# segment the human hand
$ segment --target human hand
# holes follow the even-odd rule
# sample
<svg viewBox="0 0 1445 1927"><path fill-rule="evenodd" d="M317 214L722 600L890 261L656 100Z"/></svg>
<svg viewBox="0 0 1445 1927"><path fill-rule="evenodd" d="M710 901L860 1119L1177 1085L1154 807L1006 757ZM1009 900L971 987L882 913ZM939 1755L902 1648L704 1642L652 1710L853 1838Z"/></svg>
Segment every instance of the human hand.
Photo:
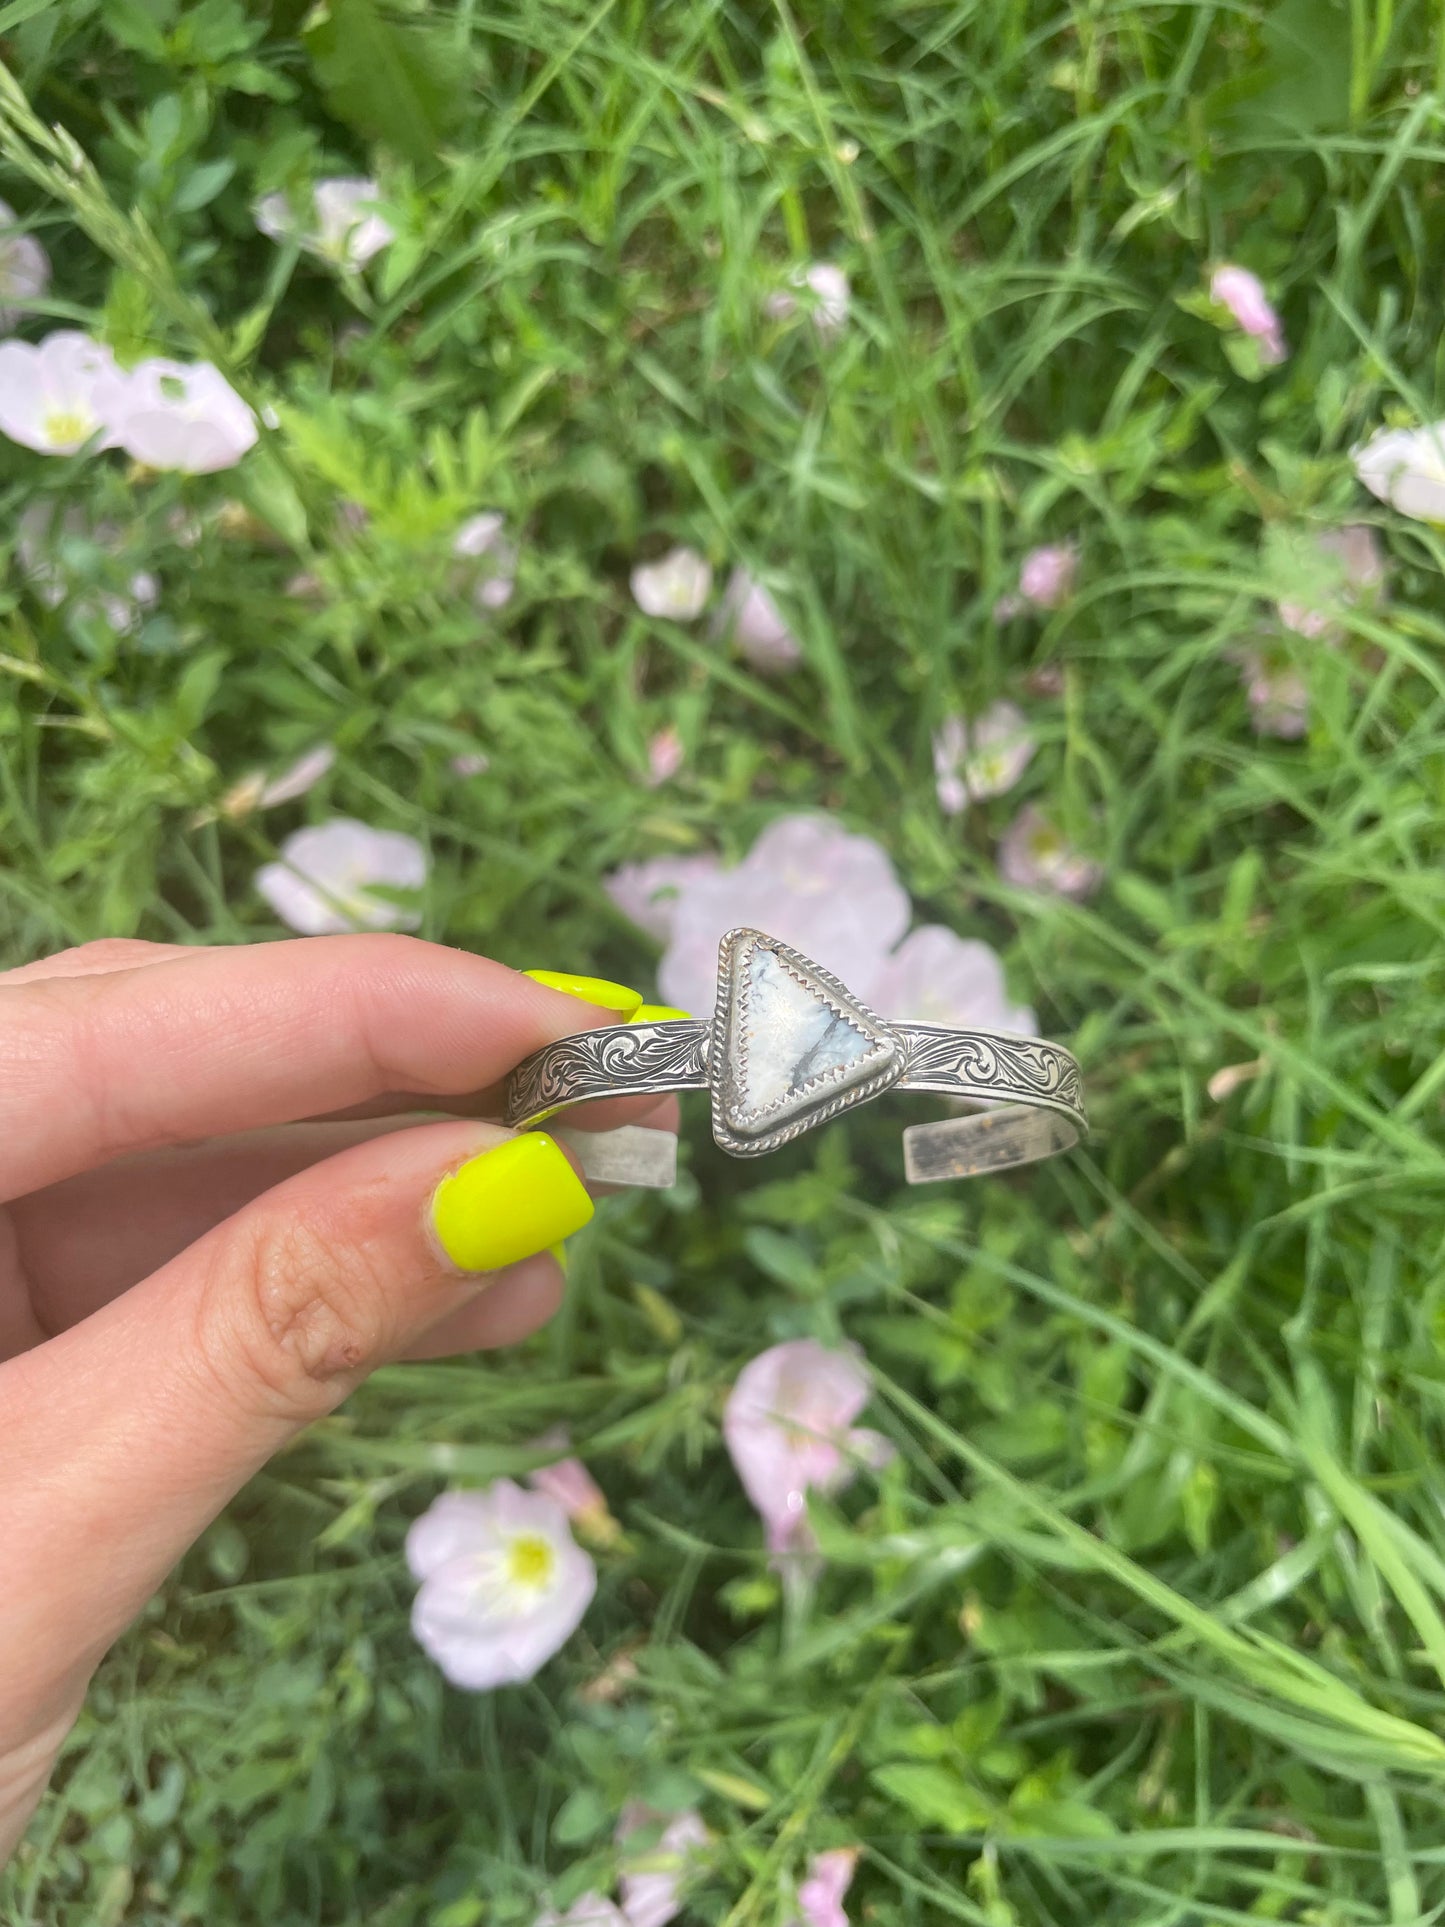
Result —
<svg viewBox="0 0 1445 1927"><path fill-rule="evenodd" d="M298 1430L334 1408L377 1364L515 1342L547 1319L560 1301L562 1274L549 1249L591 1217L592 1203L566 1155L541 1133L519 1137L470 1116L417 1124L405 1112L497 1109L497 1084L525 1054L565 1034L630 1015L636 994L583 978L568 995L484 959L399 936L358 935L209 950L124 941L91 944L0 976L0 1862L22 1834L99 1659L226 1500ZM658 1121L641 1101L593 1115L593 1123Z"/></svg>

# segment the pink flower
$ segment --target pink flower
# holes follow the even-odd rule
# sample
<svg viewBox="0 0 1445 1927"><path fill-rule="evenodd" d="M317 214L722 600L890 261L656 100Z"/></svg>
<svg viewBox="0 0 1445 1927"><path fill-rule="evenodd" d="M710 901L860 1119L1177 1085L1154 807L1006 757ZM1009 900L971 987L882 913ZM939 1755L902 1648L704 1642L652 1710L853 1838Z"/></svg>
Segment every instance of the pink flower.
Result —
<svg viewBox="0 0 1445 1927"><path fill-rule="evenodd" d="M622 1911L629 1927L665 1927L683 1910L685 1886L701 1851L707 1848L711 1837L699 1814L692 1808L678 1814L657 1832L660 1816L639 1802L631 1802L622 1812L615 1835L624 1852L619 1885ZM651 1843L628 1849L628 1841L642 1831Z"/></svg>
<svg viewBox="0 0 1445 1927"><path fill-rule="evenodd" d="M587 1539L600 1544L614 1543L620 1535L605 1496L583 1463L575 1457L568 1456L534 1469L525 1476L531 1490L544 1494L558 1504ZM570 1440L564 1428L555 1427L534 1441L535 1448L566 1453Z"/></svg>
<svg viewBox="0 0 1445 1927"><path fill-rule="evenodd" d="M1034 1010L1010 1003L1002 964L996 952L984 941L962 939L943 926L921 926L910 933L892 954L873 983L871 999L881 1016L897 1021L941 1024L952 1027L998 1030L1029 1035L1038 1033Z"/></svg>
<svg viewBox="0 0 1445 1927"><path fill-rule="evenodd" d="M655 788L670 780L680 769L685 758L685 751L680 733L673 725L667 725L653 734L648 743L648 785Z"/></svg>
<svg viewBox="0 0 1445 1927"><path fill-rule="evenodd" d="M474 751L459 754L452 757L449 762L449 767L454 774L465 778L469 778L487 772L490 768L490 758L485 752Z"/></svg>
<svg viewBox="0 0 1445 1927"><path fill-rule="evenodd" d="M640 930L662 942L670 937L679 904L684 894L721 871L720 859L711 853L677 857L659 857L623 865L604 882L604 888L614 903Z"/></svg>
<svg viewBox="0 0 1445 1927"><path fill-rule="evenodd" d="M1072 593L1076 582L1079 558L1077 548L1071 544L1057 544L1037 547L1026 554L1020 568L1019 593L1025 603L1039 609L1049 610L1059 607Z"/></svg>
<svg viewBox="0 0 1445 1927"><path fill-rule="evenodd" d="M587 1892L578 1898L564 1913L549 1909L537 1916L534 1927L629 1927L626 1917L613 1902L594 1892Z"/></svg>
<svg viewBox="0 0 1445 1927"><path fill-rule="evenodd" d="M794 1927L849 1927L843 1901L851 1884L859 1855L857 1847L831 1850L815 1855L810 1862L807 1876L797 1891L801 1917Z"/></svg>
<svg viewBox="0 0 1445 1927"><path fill-rule="evenodd" d="M904 939L912 908L884 849L867 837L851 834L830 817L810 814L776 819L740 864L725 870L714 856L660 858L625 866L606 881L607 892L628 917L667 946L658 975L662 998L672 1006L703 1013L715 1004L717 948L724 933L737 926L757 927L783 939L836 975L882 1017L1034 1033L1034 1012L1009 1000L999 959L985 943L964 940L940 926L923 926Z"/></svg>
<svg viewBox="0 0 1445 1927"><path fill-rule="evenodd" d="M351 818L335 818L321 825L298 829L281 844L280 861L263 866L255 878L256 886L281 920L302 934L334 934L358 929L417 928L421 915L372 893L376 886L398 890L421 890L427 878L428 860L422 844L404 833L381 831Z"/></svg>
<svg viewBox="0 0 1445 1927"><path fill-rule="evenodd" d="M779 818L762 833L743 862L729 870L693 871L676 897L666 932L668 946L658 975L663 1002L699 1013L710 1012L715 1001L717 950L721 937L731 928L745 924L769 931L837 975L865 1002L886 955L908 925L911 906L885 851L870 838L852 834L827 816L809 814Z"/></svg>
<svg viewBox="0 0 1445 1927"><path fill-rule="evenodd" d="M1283 626L1309 639L1338 642L1345 632L1339 613L1374 595L1384 586L1385 558L1373 528L1358 524L1325 530L1289 552L1298 557L1301 574L1306 578L1296 596L1278 601L1277 610Z"/></svg>
<svg viewBox="0 0 1445 1927"><path fill-rule="evenodd" d="M407 1562L420 1587L411 1616L414 1636L453 1684L474 1691L530 1680L575 1631L594 1595L597 1575L591 1558L574 1543L563 1508L553 1499L501 1478L484 1490L445 1493L409 1528L406 1545Z"/></svg>
<svg viewBox="0 0 1445 1927"><path fill-rule="evenodd" d="M695 550L685 546L676 546L655 563L636 566L632 572L630 582L633 597L639 608L649 616L684 621L694 620L705 607L712 585L712 569L704 557Z"/></svg>
<svg viewBox="0 0 1445 1927"><path fill-rule="evenodd" d="M75 453L98 435L97 449L116 446L115 424L104 401L120 377L109 349L77 330L53 330L37 344L12 340L0 345L0 434L37 452L65 455Z"/></svg>
<svg viewBox="0 0 1445 1927"><path fill-rule="evenodd" d="M946 718L933 740L933 759L939 804L948 815L964 812L970 801L1000 796L1015 786L1037 748L1024 713L1010 701L998 701L972 721L956 715Z"/></svg>
<svg viewBox="0 0 1445 1927"><path fill-rule="evenodd" d="M1081 899L1091 895L1103 878L1103 866L1069 847L1042 809L1030 804L1023 809L1000 842L997 867L1006 881L1026 890Z"/></svg>
<svg viewBox="0 0 1445 1927"><path fill-rule="evenodd" d="M732 641L747 661L764 674L793 668L802 659L802 648L768 591L740 565L731 571L714 625L715 634L721 639Z"/></svg>
<svg viewBox="0 0 1445 1927"><path fill-rule="evenodd" d="M234 466L258 440L256 416L215 367L205 362L189 363L158 357L140 362L127 373L116 372L96 387L96 404L116 442L134 459L152 468L195 474L211 473Z"/></svg>
<svg viewBox="0 0 1445 1927"><path fill-rule="evenodd" d="M43 296L50 283L51 265L44 247L22 227L14 210L8 203L0 200L0 328L11 329L38 297Z"/></svg>
<svg viewBox="0 0 1445 1927"><path fill-rule="evenodd" d="M892 1451L879 1434L852 1426L870 1396L870 1380L857 1350L831 1351L810 1338L778 1344L753 1359L740 1374L726 1402L723 1421L724 1441L748 1496L764 1522L768 1547L774 1554L812 1549L813 1539L806 1515L809 1491L832 1494L849 1482L859 1461L878 1466Z"/></svg>
<svg viewBox="0 0 1445 1927"><path fill-rule="evenodd" d="M851 305L851 287L845 271L833 263L823 261L793 270L789 276L790 289L805 291L804 301L788 289L779 289L764 300L764 313L771 319L789 319L803 307L808 307L813 327L818 336L825 339L840 333L848 321Z"/></svg>
<svg viewBox="0 0 1445 1927"><path fill-rule="evenodd" d="M472 589L474 603L482 611L498 610L509 602L514 592L517 561L516 547L507 536L504 515L495 511L486 511L469 518L458 530L452 542L452 554L459 559L477 562Z"/></svg>
<svg viewBox="0 0 1445 1927"><path fill-rule="evenodd" d="M1211 299L1226 310L1243 333L1260 343L1260 360L1267 366L1277 365L1287 358L1288 350L1279 316L1269 301L1261 281L1250 271L1235 264L1223 264L1213 271L1209 290Z"/></svg>
<svg viewBox="0 0 1445 1927"><path fill-rule="evenodd" d="M1302 671L1277 649L1254 647L1240 649L1237 653L1254 732L1287 740L1298 740L1307 733L1309 713L1308 685Z"/></svg>

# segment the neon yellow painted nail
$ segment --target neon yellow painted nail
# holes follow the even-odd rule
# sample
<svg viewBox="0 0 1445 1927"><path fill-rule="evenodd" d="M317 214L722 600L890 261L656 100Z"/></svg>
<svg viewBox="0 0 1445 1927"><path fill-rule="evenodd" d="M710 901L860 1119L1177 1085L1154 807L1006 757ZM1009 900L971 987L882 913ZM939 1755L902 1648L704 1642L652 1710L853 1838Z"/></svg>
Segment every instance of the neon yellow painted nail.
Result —
<svg viewBox="0 0 1445 1927"><path fill-rule="evenodd" d="M627 1021L633 1024L669 1021L690 1020L692 1014L679 1008L662 1005L643 1003L635 1010Z"/></svg>
<svg viewBox="0 0 1445 1927"><path fill-rule="evenodd" d="M548 1249L581 1228L594 1215L594 1202L557 1144L543 1132L525 1132L475 1157L440 1182L431 1202L432 1223L441 1246L453 1263L464 1271L492 1271Z"/></svg>
<svg viewBox="0 0 1445 1927"><path fill-rule="evenodd" d="M546 970L529 970L521 974L544 986L564 993L601 1008L617 1012L625 1021L644 1001L640 992L604 979L584 975Z"/></svg>

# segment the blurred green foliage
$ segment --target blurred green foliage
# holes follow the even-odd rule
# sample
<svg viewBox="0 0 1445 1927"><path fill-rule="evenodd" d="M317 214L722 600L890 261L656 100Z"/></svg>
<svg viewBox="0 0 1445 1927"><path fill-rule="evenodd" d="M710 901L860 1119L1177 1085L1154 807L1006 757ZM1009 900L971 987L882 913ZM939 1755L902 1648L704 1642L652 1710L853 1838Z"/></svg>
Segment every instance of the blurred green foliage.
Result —
<svg viewBox="0 0 1445 1927"><path fill-rule="evenodd" d="M692 1913L728 1927L785 1921L808 1852L861 1842L855 1919L1013 1926L1295 1919L1320 1927L1433 1918L1445 1901L1445 1514L1441 1502L1445 694L1440 536L1386 516L1393 594L1336 652L1293 638L1312 709L1304 743L1255 738L1230 650L1256 639L1304 530L1364 515L1347 452L1383 421L1445 413L1437 264L1445 253L1445 29L1425 0L738 3L528 0L511 10L283 0L15 0L0 31L40 120L64 124L99 170L47 199L13 141L3 186L53 254L52 324L96 325L122 350L212 354L280 424L236 473L192 481L0 448L0 527L56 494L120 533L72 548L77 579L116 592L146 567L163 594L132 634L38 599L17 568L0 591L0 937L11 961L105 932L222 943L278 935L249 879L288 828L340 811L423 837L434 857L424 934L505 957L646 979L652 959L600 890L620 859L746 843L781 810L824 806L885 840L922 913L1005 947L1016 986L1084 1056L1100 1136L1073 1160L946 1195L901 1195L888 1122L847 1120L755 1171L725 1164L696 1129L678 1193L609 1203L582 1241L564 1314L516 1357L389 1370L253 1484L106 1666L48 1804L0 1891L9 1927L518 1925L610 1876L612 1827L625 1800L701 1805L718 1840ZM409 1641L401 1534L442 1481L495 1477L552 1422L567 1422L627 1530L580 1636L533 1686L475 1700L448 1690ZM810 1614L786 1614L717 1434L725 1387L763 1342L806 1333L865 1346L899 1455L873 1499L817 1509L829 1565ZM675 539L780 575L807 659L790 679L765 683L701 633L642 617L626 593L631 562ZM948 822L933 797L930 732L1058 664L1063 697L1029 702L1042 747L1017 795ZM371 169L398 238L364 275L336 275L254 232L257 194ZM1108 863L1089 909L1008 890L992 860L1006 812L1035 795ZM1279 297L1293 358L1262 381L1241 380L1195 298L1220 258L1251 266ZM480 618L449 554L461 518L503 509L522 552L514 600ZM1080 594L1035 627L992 620L1031 542L1080 540ZM856 303L840 339L764 318L765 297L814 256L846 266ZM339 762L303 804L237 821L217 812L232 782L326 739ZM682 732L686 765L663 790L645 786L647 738L665 722ZM1239 1063L1250 1073L1222 1103L1207 1082Z"/></svg>

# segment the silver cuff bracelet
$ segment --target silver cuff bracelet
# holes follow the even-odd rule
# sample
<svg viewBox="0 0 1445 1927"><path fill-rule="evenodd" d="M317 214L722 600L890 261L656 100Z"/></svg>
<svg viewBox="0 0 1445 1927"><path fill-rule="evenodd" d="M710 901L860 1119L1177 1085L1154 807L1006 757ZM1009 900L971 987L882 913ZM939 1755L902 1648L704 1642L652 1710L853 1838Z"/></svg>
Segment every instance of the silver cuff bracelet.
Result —
<svg viewBox="0 0 1445 1927"><path fill-rule="evenodd" d="M779 940L753 929L736 929L722 940L713 1020L681 1020L609 1026L563 1038L525 1058L508 1080L505 1122L526 1129L577 1103L694 1090L711 1092L713 1134L720 1147L736 1157L760 1156L890 1089L980 1101L992 1109L909 1127L903 1134L906 1176L910 1184L965 1177L1034 1161L1073 1147L1088 1131L1078 1061L1051 1042L996 1032L879 1020L837 978ZM626 1126L610 1132L562 1131L588 1177L600 1182L668 1186L676 1175L673 1134Z"/></svg>

